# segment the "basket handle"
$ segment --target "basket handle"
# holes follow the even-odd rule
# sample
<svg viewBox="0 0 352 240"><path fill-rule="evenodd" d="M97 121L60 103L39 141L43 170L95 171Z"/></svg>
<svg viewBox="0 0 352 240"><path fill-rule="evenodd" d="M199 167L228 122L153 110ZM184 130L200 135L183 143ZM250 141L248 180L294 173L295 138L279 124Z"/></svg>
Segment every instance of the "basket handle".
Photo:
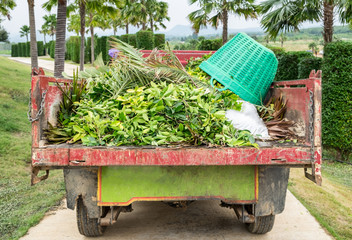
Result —
<svg viewBox="0 0 352 240"><path fill-rule="evenodd" d="M223 91L228 89L228 88L226 85L224 88L218 89L215 87L213 82L214 78L213 76L210 81L210 83L213 88L218 90L219 91ZM216 78L215 80L217 81Z"/></svg>

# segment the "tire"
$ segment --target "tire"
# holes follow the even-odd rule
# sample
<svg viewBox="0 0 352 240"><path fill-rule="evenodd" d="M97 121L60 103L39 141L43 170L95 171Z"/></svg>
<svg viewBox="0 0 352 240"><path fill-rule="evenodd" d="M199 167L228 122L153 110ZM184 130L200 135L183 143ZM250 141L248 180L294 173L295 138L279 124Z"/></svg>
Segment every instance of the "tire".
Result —
<svg viewBox="0 0 352 240"><path fill-rule="evenodd" d="M102 236L106 228L99 225L98 220L100 219L96 218L89 218L87 209L83 202L82 198L78 198L77 202L76 211L76 217L78 229L80 233L81 234L87 237L95 237Z"/></svg>
<svg viewBox="0 0 352 240"><path fill-rule="evenodd" d="M275 215L270 215L266 216L257 216L254 223L246 224L247 228L247 229L250 233L259 234L263 234L267 233L271 231L273 227L275 219Z"/></svg>

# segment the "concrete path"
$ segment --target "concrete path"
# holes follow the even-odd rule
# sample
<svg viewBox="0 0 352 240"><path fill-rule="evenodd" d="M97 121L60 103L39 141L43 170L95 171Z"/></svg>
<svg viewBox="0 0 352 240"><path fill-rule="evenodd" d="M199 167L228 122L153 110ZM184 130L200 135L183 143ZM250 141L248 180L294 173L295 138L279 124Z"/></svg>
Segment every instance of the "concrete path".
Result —
<svg viewBox="0 0 352 240"><path fill-rule="evenodd" d="M38 57L38 63L40 68L41 66L44 70L53 72L54 70L54 61L46 60L39 58ZM74 75L73 74L73 71L76 71L77 67L78 68L80 67L77 65L65 63L65 70L64 72L70 76ZM9 59L19 62L24 63L30 65L31 63L31 59L28 57L9 57Z"/></svg>
<svg viewBox="0 0 352 240"><path fill-rule="evenodd" d="M288 191L286 202L286 210L281 214L276 216L275 224L272 231L264 235L255 235L248 233L244 225L238 221L233 210L219 206L220 202L211 200L194 202L185 209L177 209L170 207L163 203L159 202L138 202L133 204L134 211L130 213L121 213L115 225L108 227L103 237L93 239L111 240L136 239L201 239L266 240L328 240L332 239L320 226L299 201ZM63 240L67 239L74 240L90 239L79 234L76 223L75 212L62 205L57 211L48 213L38 225L30 229L28 233L20 240Z"/></svg>

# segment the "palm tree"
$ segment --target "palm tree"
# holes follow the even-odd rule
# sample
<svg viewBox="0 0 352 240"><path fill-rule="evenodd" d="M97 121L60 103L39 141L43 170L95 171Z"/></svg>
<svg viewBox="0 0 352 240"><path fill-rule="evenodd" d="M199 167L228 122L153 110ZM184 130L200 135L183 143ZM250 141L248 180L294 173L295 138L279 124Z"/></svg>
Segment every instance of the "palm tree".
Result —
<svg viewBox="0 0 352 240"><path fill-rule="evenodd" d="M68 19L67 29L69 32L73 32L76 33L77 36L79 36L80 30L80 15L78 14L73 14L71 13Z"/></svg>
<svg viewBox="0 0 352 240"><path fill-rule="evenodd" d="M347 22L351 19L352 11L352 4L347 0L317 0L313 1L307 0L266 0L260 4L260 11L264 15L261 21L261 23L267 33L274 37L276 37L280 32L299 31L300 27L303 22L316 22L323 21L323 35L324 43L332 42L333 38L333 34L334 8L336 7L341 22Z"/></svg>
<svg viewBox="0 0 352 240"><path fill-rule="evenodd" d="M38 53L37 49L36 32L35 22L34 5L34 0L27 0L29 13L29 17L30 33L30 46L31 64L31 68L38 68Z"/></svg>
<svg viewBox="0 0 352 240"><path fill-rule="evenodd" d="M308 46L311 50L312 48L312 53L315 54L316 54L317 44L315 42L311 42Z"/></svg>
<svg viewBox="0 0 352 240"><path fill-rule="evenodd" d="M13 10L16 6L16 4L14 0L9 0L5 1L2 1L0 5L0 16L6 16L8 19L9 20L11 19L10 12L10 10Z"/></svg>
<svg viewBox="0 0 352 240"><path fill-rule="evenodd" d="M57 5L57 16L56 33L55 52L54 75L56 78L62 77L62 72L64 72L65 55L65 51L66 45L65 47L66 33L66 16L68 11L67 4L67 0L50 0L44 4L43 5L43 6L46 10L50 12L51 8L56 5Z"/></svg>
<svg viewBox="0 0 352 240"><path fill-rule="evenodd" d="M222 37L223 44L227 43L228 37L228 18L229 14L234 14L240 16L244 16L246 19L251 18L257 18L257 12L256 8L254 4L254 0L190 0L191 5L196 4L201 8L189 14L188 17L192 24L193 29L198 33L201 27L205 27L209 24L216 28L217 28L221 22L223 26Z"/></svg>
<svg viewBox="0 0 352 240"><path fill-rule="evenodd" d="M30 33L30 27L27 25L23 25L20 29L20 37L24 37L25 36L28 43L28 36Z"/></svg>
<svg viewBox="0 0 352 240"><path fill-rule="evenodd" d="M166 29L166 27L163 23L164 20L168 20L169 22L170 18L168 16L168 3L165 2L151 1L150 1L148 6L147 4L147 11L149 16L149 20L150 26L151 31L158 30L159 30L159 26L165 29Z"/></svg>
<svg viewBox="0 0 352 240"><path fill-rule="evenodd" d="M44 24L48 30L49 31L49 35L52 36L52 40L54 40L54 37L56 33L56 29L57 21L56 14L49 14L51 15L47 15L43 16L44 21L45 20Z"/></svg>
<svg viewBox="0 0 352 240"><path fill-rule="evenodd" d="M121 27L125 27L126 33L127 34L129 34L129 26L130 24L134 26L139 24L140 17L139 15L141 11L142 6L140 4L137 0L125 0L123 5L120 8L120 17L116 19L117 22L120 21L120 24L114 24Z"/></svg>
<svg viewBox="0 0 352 240"><path fill-rule="evenodd" d="M41 30L39 30L39 34L40 33L44 35L44 44L46 44L46 35L50 35L48 34L50 33L48 28L47 25L43 24L41 28Z"/></svg>
<svg viewBox="0 0 352 240"><path fill-rule="evenodd" d="M284 41L288 40L287 39L287 36L283 33L281 33L279 37L281 44L281 48L283 48Z"/></svg>

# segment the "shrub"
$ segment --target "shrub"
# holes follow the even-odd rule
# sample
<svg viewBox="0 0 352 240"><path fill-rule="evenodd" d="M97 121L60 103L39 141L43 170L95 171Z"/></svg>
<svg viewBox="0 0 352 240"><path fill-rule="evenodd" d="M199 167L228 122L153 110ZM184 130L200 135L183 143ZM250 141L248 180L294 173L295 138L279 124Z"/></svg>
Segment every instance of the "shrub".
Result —
<svg viewBox="0 0 352 240"><path fill-rule="evenodd" d="M352 85L352 65L351 61L352 51L352 42L333 42L326 45L324 49L324 57L322 65L323 76L322 85L322 133L323 143L325 146L334 148L339 151L343 160L348 160L348 157L352 150L352 91L351 93Z"/></svg>
<svg viewBox="0 0 352 240"><path fill-rule="evenodd" d="M98 41L97 45L99 46L98 49L97 55L100 55L98 54L102 53L102 57L104 61L105 62L109 61L109 57L108 52L109 49L108 38L107 36L103 36L99 38L98 37Z"/></svg>
<svg viewBox="0 0 352 240"><path fill-rule="evenodd" d="M37 46L38 56L44 56L44 46L43 41L37 41Z"/></svg>
<svg viewBox="0 0 352 240"><path fill-rule="evenodd" d="M50 53L49 54L51 58L55 58L55 41L50 41Z"/></svg>
<svg viewBox="0 0 352 240"><path fill-rule="evenodd" d="M70 56L72 61L76 63L79 63L80 61L80 45L81 37L79 36L72 36L69 38L70 44L70 52L69 56Z"/></svg>
<svg viewBox="0 0 352 240"><path fill-rule="evenodd" d="M310 58L305 58L301 59L298 65L298 79L303 79L308 78L311 71L314 70L321 70L322 60L322 58L312 57L308 57Z"/></svg>
<svg viewBox="0 0 352 240"><path fill-rule="evenodd" d="M20 46L21 50L21 57L26 57L26 43L20 43L21 48Z"/></svg>
<svg viewBox="0 0 352 240"><path fill-rule="evenodd" d="M128 43L128 34L125 34L120 36L120 40L126 43Z"/></svg>
<svg viewBox="0 0 352 240"><path fill-rule="evenodd" d="M222 45L222 39L207 39L200 41L200 42L197 47L198 50L218 50Z"/></svg>
<svg viewBox="0 0 352 240"><path fill-rule="evenodd" d="M156 48L160 49L164 48L165 44L165 34L154 34L154 44Z"/></svg>
<svg viewBox="0 0 352 240"><path fill-rule="evenodd" d="M18 57L18 44L12 44L11 47L11 57Z"/></svg>
<svg viewBox="0 0 352 240"><path fill-rule="evenodd" d="M136 48L137 47L137 43L136 36L135 34L128 34L128 44Z"/></svg>
<svg viewBox="0 0 352 240"><path fill-rule="evenodd" d="M269 49L273 51L276 56L277 57L285 53L285 52L284 48L278 47L267 45L266 47Z"/></svg>
<svg viewBox="0 0 352 240"><path fill-rule="evenodd" d="M30 49L30 42L26 42L25 44L26 52L25 50L25 55L26 57L30 57L31 56Z"/></svg>
<svg viewBox="0 0 352 240"><path fill-rule="evenodd" d="M276 81L293 80L298 79L298 65L300 61L302 58L311 57L313 56L312 53L307 52L303 51L299 51L295 52L288 52L284 53L277 57L278 61L278 68L275 80Z"/></svg>
<svg viewBox="0 0 352 240"><path fill-rule="evenodd" d="M154 47L154 39L153 32L151 31L142 31L144 30L137 32L136 36L137 40L137 48L142 49L148 50L152 50Z"/></svg>

